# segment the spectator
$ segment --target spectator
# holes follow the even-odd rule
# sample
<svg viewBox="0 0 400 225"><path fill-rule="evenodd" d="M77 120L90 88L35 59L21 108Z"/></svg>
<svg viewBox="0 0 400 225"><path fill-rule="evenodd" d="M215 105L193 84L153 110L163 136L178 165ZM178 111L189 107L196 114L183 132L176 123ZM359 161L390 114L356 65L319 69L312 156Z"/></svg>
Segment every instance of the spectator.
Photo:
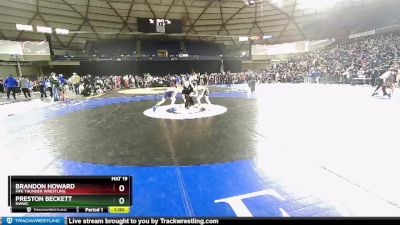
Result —
<svg viewBox="0 0 400 225"><path fill-rule="evenodd" d="M41 94L41 100L43 100L43 98L47 98L46 89L47 78L45 76L45 78L39 81L39 90Z"/></svg>
<svg viewBox="0 0 400 225"><path fill-rule="evenodd" d="M12 93L14 100L16 100L16 89L18 85L18 81L11 75L9 75L4 82L4 85L7 90L7 100L9 100L10 95L11 91Z"/></svg>
<svg viewBox="0 0 400 225"><path fill-rule="evenodd" d="M30 91L30 82L28 78L26 77L22 77L21 82L20 80L20 84L21 90L27 100L28 97L31 98Z"/></svg>
<svg viewBox="0 0 400 225"><path fill-rule="evenodd" d="M59 100L63 100L62 101L66 100L66 92L68 91L68 87L67 82L64 78L62 74L60 74L58 75L59 89Z"/></svg>
<svg viewBox="0 0 400 225"><path fill-rule="evenodd" d="M53 93L52 86L50 82L50 79L45 79L45 88L49 90L50 96L50 98L53 98ZM50 77L52 76L51 74Z"/></svg>
<svg viewBox="0 0 400 225"><path fill-rule="evenodd" d="M3 93L4 92L4 88L3 81L4 80L0 79L0 93Z"/></svg>
<svg viewBox="0 0 400 225"><path fill-rule="evenodd" d="M54 73L52 73L49 79L52 90L53 100L55 101L59 101L59 90L60 84L58 78L58 76Z"/></svg>
<svg viewBox="0 0 400 225"><path fill-rule="evenodd" d="M71 78L71 82L72 84L76 95L79 95L79 87L81 80L80 76L77 73L73 72L73 74Z"/></svg>

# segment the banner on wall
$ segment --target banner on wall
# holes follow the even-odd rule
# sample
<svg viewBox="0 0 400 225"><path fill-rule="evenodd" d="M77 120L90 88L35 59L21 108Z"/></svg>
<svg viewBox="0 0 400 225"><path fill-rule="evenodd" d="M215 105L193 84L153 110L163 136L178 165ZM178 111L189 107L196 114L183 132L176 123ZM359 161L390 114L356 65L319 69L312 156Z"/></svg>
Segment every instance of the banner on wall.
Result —
<svg viewBox="0 0 400 225"><path fill-rule="evenodd" d="M29 41L21 42L4 40L0 40L0 54L9 55L44 55L42 56L50 55L50 50L49 43L46 41Z"/></svg>
<svg viewBox="0 0 400 225"><path fill-rule="evenodd" d="M50 55L50 50L49 43L46 41L28 41L24 42L19 42L19 46L20 45L22 49L23 55Z"/></svg>
<svg viewBox="0 0 400 225"><path fill-rule="evenodd" d="M316 50L334 42L334 39L325 39L327 40L307 41L303 41L288 43L272 45L259 45L261 44L252 45L252 55L259 56L266 56L281 55L288 54L303 53Z"/></svg>
<svg viewBox="0 0 400 225"><path fill-rule="evenodd" d="M19 43L15 41L1 40L0 41L0 54L17 55L22 55L22 48L17 44Z"/></svg>

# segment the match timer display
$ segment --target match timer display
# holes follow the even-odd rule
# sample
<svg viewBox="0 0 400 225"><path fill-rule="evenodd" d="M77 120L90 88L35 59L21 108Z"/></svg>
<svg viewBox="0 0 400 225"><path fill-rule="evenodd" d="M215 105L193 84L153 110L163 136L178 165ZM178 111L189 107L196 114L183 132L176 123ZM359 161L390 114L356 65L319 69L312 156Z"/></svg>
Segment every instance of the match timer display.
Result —
<svg viewBox="0 0 400 225"><path fill-rule="evenodd" d="M52 212L59 213L69 212L90 213L128 213L132 203L132 180L131 176L9 176L8 180L9 184L9 196L8 204L11 208L12 212L48 213Z"/></svg>

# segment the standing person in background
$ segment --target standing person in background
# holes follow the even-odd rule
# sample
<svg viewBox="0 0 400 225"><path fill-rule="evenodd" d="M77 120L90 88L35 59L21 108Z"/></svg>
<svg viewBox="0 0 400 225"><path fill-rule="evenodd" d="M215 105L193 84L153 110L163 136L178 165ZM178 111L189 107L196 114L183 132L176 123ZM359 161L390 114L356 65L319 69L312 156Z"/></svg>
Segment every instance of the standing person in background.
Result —
<svg viewBox="0 0 400 225"><path fill-rule="evenodd" d="M127 75L123 76L124 88L129 88L129 77L130 76Z"/></svg>
<svg viewBox="0 0 400 225"><path fill-rule="evenodd" d="M122 76L119 76L118 74L117 79L117 87L118 89L122 88Z"/></svg>
<svg viewBox="0 0 400 225"><path fill-rule="evenodd" d="M132 86L133 88L137 88L137 83L134 75L133 77L132 75L131 80Z"/></svg>
<svg viewBox="0 0 400 225"><path fill-rule="evenodd" d="M250 96L252 92L253 93L255 92L256 84L256 78L252 75L250 75L247 82L248 84L248 90L247 95Z"/></svg>
<svg viewBox="0 0 400 225"><path fill-rule="evenodd" d="M52 90L53 96L53 100L55 101L59 101L59 86L60 86L57 75L54 73L52 73L49 79Z"/></svg>
<svg viewBox="0 0 400 225"><path fill-rule="evenodd" d="M30 82L28 78L26 77L22 77L21 81L20 82L21 91L22 91L26 99L28 99L29 96L29 100L31 98L30 91Z"/></svg>
<svg viewBox="0 0 400 225"><path fill-rule="evenodd" d="M205 74L202 80L203 80L203 85L210 85L209 80L207 73L205 73Z"/></svg>
<svg viewBox="0 0 400 225"><path fill-rule="evenodd" d="M29 84L28 82L29 86L28 84L29 88L29 90L32 94L34 92L34 88L36 88L37 91L37 88L36 81L30 81L28 77Z"/></svg>
<svg viewBox="0 0 400 225"><path fill-rule="evenodd" d="M65 80L67 80L68 90L72 92L75 92L72 82L72 80L70 76L68 79Z"/></svg>
<svg viewBox="0 0 400 225"><path fill-rule="evenodd" d="M72 84L76 95L77 95L81 94L79 92L79 88L81 80L80 76L76 73L74 71L73 74L71 77L71 82Z"/></svg>
<svg viewBox="0 0 400 225"><path fill-rule="evenodd" d="M91 95L93 95L95 90L95 85L96 81L95 83L95 78L94 76L89 74L88 76L89 76L90 87L91 91Z"/></svg>
<svg viewBox="0 0 400 225"><path fill-rule="evenodd" d="M4 88L3 81L4 80L0 79L0 93L3 93L4 92Z"/></svg>
<svg viewBox="0 0 400 225"><path fill-rule="evenodd" d="M225 76L227 76L227 83L226 81L227 87L231 87L233 82L232 78L232 74L229 73Z"/></svg>
<svg viewBox="0 0 400 225"><path fill-rule="evenodd" d="M377 67L376 66L372 72L371 77L371 85L374 86L376 85L377 81L379 78L379 71Z"/></svg>
<svg viewBox="0 0 400 225"><path fill-rule="evenodd" d="M313 75L311 70L307 70L305 71L304 72L304 83L312 83L312 77Z"/></svg>
<svg viewBox="0 0 400 225"><path fill-rule="evenodd" d="M50 98L53 98L53 93L52 86L49 79L46 78L45 81L45 88L49 90L50 96Z"/></svg>
<svg viewBox="0 0 400 225"><path fill-rule="evenodd" d="M321 72L318 70L316 70L314 74L315 78L315 83L319 84L320 79L321 75Z"/></svg>
<svg viewBox="0 0 400 225"><path fill-rule="evenodd" d="M176 83L177 87L181 87L182 85L182 80L180 76L179 75L175 75L175 85Z"/></svg>
<svg viewBox="0 0 400 225"><path fill-rule="evenodd" d="M9 77L4 81L4 85L7 90L7 100L9 100L10 95L11 91L15 102L16 98L16 89L18 85L18 81L11 75L9 75Z"/></svg>
<svg viewBox="0 0 400 225"><path fill-rule="evenodd" d="M79 92L82 96L84 94L82 92L84 91L85 87L84 83L81 83L79 86Z"/></svg>
<svg viewBox="0 0 400 225"><path fill-rule="evenodd" d="M84 76L81 80L82 80L83 86L90 86L89 77L88 76Z"/></svg>
<svg viewBox="0 0 400 225"><path fill-rule="evenodd" d="M399 88L400 88L400 74L398 73L397 72L396 79L396 83ZM399 70L399 69L398 68L398 70Z"/></svg>
<svg viewBox="0 0 400 225"><path fill-rule="evenodd" d="M280 82L280 74L278 71L275 75L275 82L278 83ZM255 83L255 80L254 81Z"/></svg>
<svg viewBox="0 0 400 225"><path fill-rule="evenodd" d="M60 74L58 75L59 89L59 99L62 101L64 101L66 97L66 93L65 95L66 90L64 89L68 88L67 85L67 83L62 74Z"/></svg>
<svg viewBox="0 0 400 225"><path fill-rule="evenodd" d="M313 83L315 75L315 71L314 68L311 68L311 69L308 75L308 83Z"/></svg>
<svg viewBox="0 0 400 225"><path fill-rule="evenodd" d="M43 100L43 97L47 98L46 89L46 85L47 79L45 76L45 78L39 81L39 90L41 94L41 100Z"/></svg>

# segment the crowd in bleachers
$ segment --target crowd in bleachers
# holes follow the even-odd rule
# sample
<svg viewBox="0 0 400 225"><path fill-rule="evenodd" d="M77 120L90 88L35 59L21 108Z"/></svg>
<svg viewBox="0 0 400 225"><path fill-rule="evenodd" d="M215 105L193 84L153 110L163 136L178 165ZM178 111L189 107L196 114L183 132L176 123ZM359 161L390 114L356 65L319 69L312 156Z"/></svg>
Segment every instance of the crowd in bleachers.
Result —
<svg viewBox="0 0 400 225"><path fill-rule="evenodd" d="M351 83L352 78L365 78L370 79L372 84L378 79L379 75L386 71L391 66L398 67L398 57L400 54L400 34L394 33L366 37L350 41L342 41L336 42L319 51L310 53L300 56L291 58L267 68L261 72L263 77L267 77L271 80L278 80L281 82L293 82L293 80L299 80L329 83Z"/></svg>
<svg viewBox="0 0 400 225"><path fill-rule="evenodd" d="M249 71L237 73L225 72L221 73L199 74L177 74L161 76L153 76L149 74L139 75L135 75L131 74L123 75L97 76L89 75L80 76L75 73L66 80L63 75L57 75L53 73L47 78L36 81L30 81L26 76L20 79L16 79L16 84L15 88L22 91L27 99L30 97L29 92L34 91L38 91L42 92L42 98L46 98L46 91L50 91L50 95L55 100L61 99L65 98L65 90L69 90L81 95L87 96L95 94L99 94L110 90L124 88L137 88L169 86L172 81L181 80L183 76L193 76L200 82L206 82L210 85L228 85L242 83L247 83L250 79L260 83L282 82L349 83L355 79L366 80L374 86L380 75L387 71L389 67L398 69L398 57L400 53L400 36L397 32L393 34L387 34L371 36L348 41L335 42L321 50L309 53L282 61L257 72ZM6 80L0 82L0 91L7 87ZM398 76L396 82L399 82L400 76Z"/></svg>

